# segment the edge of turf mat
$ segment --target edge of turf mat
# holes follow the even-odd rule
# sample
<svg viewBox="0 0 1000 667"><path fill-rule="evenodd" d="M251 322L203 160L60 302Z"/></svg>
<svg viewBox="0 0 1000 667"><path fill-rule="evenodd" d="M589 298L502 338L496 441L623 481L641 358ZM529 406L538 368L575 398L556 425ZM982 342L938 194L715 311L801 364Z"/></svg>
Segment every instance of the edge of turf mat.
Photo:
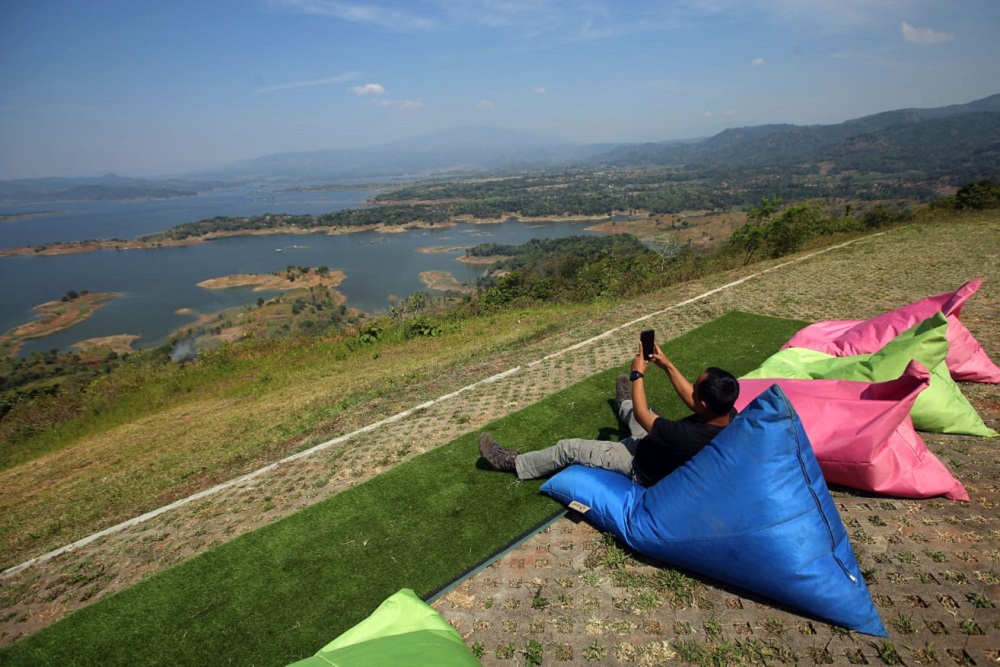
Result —
<svg viewBox="0 0 1000 667"><path fill-rule="evenodd" d="M478 432L464 435L343 492L267 526L241 536L150 577L0 651L3 664L188 665L221 664L285 665L308 656L371 613L386 597L407 586L424 599L485 564L563 510L560 504L538 492L542 480L519 482L510 474L493 472L477 453ZM524 451L546 447L563 437L618 438L622 434L612 408L614 381L625 366L600 372L486 427L500 442ZM709 365L718 365L738 375L751 371L805 323L733 312L660 345L689 378ZM651 403L665 416L678 417L685 412L665 377L659 374L648 383Z"/></svg>
<svg viewBox="0 0 1000 667"><path fill-rule="evenodd" d="M568 510L561 509L548 518L535 525L496 553L491 554L481 561L470 567L456 578L446 583L423 598L426 603L431 604L454 589L464 581L474 576L508 554L518 548L530 539L550 526L568 514Z"/></svg>

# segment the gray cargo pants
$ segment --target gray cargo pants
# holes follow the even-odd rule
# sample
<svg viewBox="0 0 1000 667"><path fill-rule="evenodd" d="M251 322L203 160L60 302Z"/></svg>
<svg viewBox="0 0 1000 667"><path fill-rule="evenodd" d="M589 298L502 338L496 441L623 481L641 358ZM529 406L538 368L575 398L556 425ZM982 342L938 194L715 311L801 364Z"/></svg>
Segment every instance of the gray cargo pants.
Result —
<svg viewBox="0 0 1000 667"><path fill-rule="evenodd" d="M573 464L580 464L592 467L598 467L620 473L634 479L632 463L639 440L647 434L635 419L631 400L622 401L619 411L619 419L629 426L631 436L619 442L574 438L561 440L555 445L541 450L519 454L514 461L518 480L533 479L547 476Z"/></svg>

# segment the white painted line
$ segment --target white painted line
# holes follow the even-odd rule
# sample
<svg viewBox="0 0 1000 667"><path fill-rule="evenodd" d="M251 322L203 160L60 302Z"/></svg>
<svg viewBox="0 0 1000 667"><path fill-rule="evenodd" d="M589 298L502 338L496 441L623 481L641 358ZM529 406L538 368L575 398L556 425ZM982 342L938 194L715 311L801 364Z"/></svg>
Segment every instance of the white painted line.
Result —
<svg viewBox="0 0 1000 667"><path fill-rule="evenodd" d="M492 383L519 372L523 368L519 366L479 381L386 418L287 457L279 461L123 522L7 569L0 573L0 578L7 577L30 567L87 545L101 538L145 522L162 514L246 482L273 470L282 464L304 458L362 434L401 420L419 411L483 385ZM852 240L811 253L744 277L696 296L641 317L534 361L528 363L523 367L532 367L586 346L646 320L694 303L758 277L785 267L846 246L887 233L879 232L861 238Z"/></svg>

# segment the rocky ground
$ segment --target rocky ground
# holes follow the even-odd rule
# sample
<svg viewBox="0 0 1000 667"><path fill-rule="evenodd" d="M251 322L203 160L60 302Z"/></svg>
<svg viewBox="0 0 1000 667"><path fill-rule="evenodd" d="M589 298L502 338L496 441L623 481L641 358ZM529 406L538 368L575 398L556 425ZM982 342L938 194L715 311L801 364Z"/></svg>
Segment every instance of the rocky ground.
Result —
<svg viewBox="0 0 1000 667"><path fill-rule="evenodd" d="M457 628L485 665L608 663L650 665L679 660L697 664L995 664L1000 661L1000 474L999 439L926 435L927 444L967 487L971 503L869 497L842 489L832 491L874 599L891 636L885 640L845 632L718 583L665 568L626 551L572 514L562 518L442 595L433 605ZM630 357L639 330L653 326L661 339L673 338L734 309L806 320L867 318L930 295L951 291L972 278L984 277L984 285L963 311L963 320L994 360L1000 359L1000 232L993 221L971 219L944 225L912 225L817 254L808 253L685 284L648 298L606 310L590 322L556 334L542 345L481 366L457 370L470 384L452 398L400 416L393 425L401 440L412 445L408 457L444 443ZM374 431L343 438L343 443L299 459L0 579L0 644L7 644L151 573L370 478L395 462ZM1000 430L1000 386L961 385L964 392L990 427ZM517 368L487 383L480 381Z"/></svg>

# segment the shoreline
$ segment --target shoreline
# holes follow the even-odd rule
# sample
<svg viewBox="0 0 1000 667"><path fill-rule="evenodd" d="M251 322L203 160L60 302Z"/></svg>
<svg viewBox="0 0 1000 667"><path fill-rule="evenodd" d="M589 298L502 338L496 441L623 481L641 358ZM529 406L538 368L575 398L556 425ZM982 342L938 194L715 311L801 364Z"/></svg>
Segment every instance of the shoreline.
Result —
<svg viewBox="0 0 1000 667"><path fill-rule="evenodd" d="M34 339L43 338L68 329L88 319L109 300L121 296L121 293L113 292L109 293L84 294L67 301L51 301L32 307L40 313L39 318L13 328L0 336L0 354L9 358L15 357L25 341Z"/></svg>
<svg viewBox="0 0 1000 667"><path fill-rule="evenodd" d="M110 250L148 249L192 246L222 238L284 234L346 234L369 231L388 234L420 229L454 227L461 223L482 225L501 224L515 217L506 215L496 218L478 219L461 216L443 223L414 222L403 225L369 225L353 227L321 227L306 229L293 226L261 230L240 230L207 234L178 240L165 238L130 241L114 240L69 242L0 250L0 258L12 256L56 256ZM18 356L25 341L46 337L70 328L88 319L104 301L120 294L115 293L107 295L86 295L70 303L78 303L70 314L58 312L67 306L67 302L51 302L34 307L44 315L0 335L0 354L10 357ZM291 280L282 272L271 274L238 274L218 277L199 282L197 286L207 289L225 289L235 287L252 287L254 291L286 291L321 286L331 289L338 304L346 305L347 297L335 289L348 277L341 271L330 271L323 276L313 272L296 276ZM128 333L82 340L69 347L83 351L89 351L99 347L107 347L119 353L136 351L135 344L142 336ZM420 274L420 280L430 290L466 294L474 290L459 282L447 271L428 271ZM622 231L610 229L610 218L596 218L592 216L561 216L557 218L516 218L517 223L534 224L549 222L594 221L586 230L614 233ZM487 266L503 258L462 255L454 259L462 264ZM184 332L203 321L218 319L219 312L200 314L190 313L196 321L182 326L172 333ZM463 246L427 246L416 249L422 253L439 253L456 252L469 247Z"/></svg>
<svg viewBox="0 0 1000 667"><path fill-rule="evenodd" d="M34 218L43 217L62 214L66 212L65 210L49 210L45 211L30 212L22 213L0 214L0 224L15 222L21 221Z"/></svg>
<svg viewBox="0 0 1000 667"><path fill-rule="evenodd" d="M430 223L418 221L401 225L387 225L381 224L350 227L327 226L304 229L300 227L289 226L260 230L241 230L226 232L216 232L182 239L158 238L127 240L74 241L0 249L0 257L51 256L86 253L107 250L129 250L183 247L196 245L218 239L246 236L262 236L282 234L295 234L299 235L318 234L338 235L373 231L385 234L404 233L413 229L436 229L454 227L461 223L480 225L500 224L512 220L525 224L536 224L593 221L593 225L587 230L604 231L597 228L611 221L611 216L551 216L542 218L509 216L485 219L458 216L446 222Z"/></svg>

